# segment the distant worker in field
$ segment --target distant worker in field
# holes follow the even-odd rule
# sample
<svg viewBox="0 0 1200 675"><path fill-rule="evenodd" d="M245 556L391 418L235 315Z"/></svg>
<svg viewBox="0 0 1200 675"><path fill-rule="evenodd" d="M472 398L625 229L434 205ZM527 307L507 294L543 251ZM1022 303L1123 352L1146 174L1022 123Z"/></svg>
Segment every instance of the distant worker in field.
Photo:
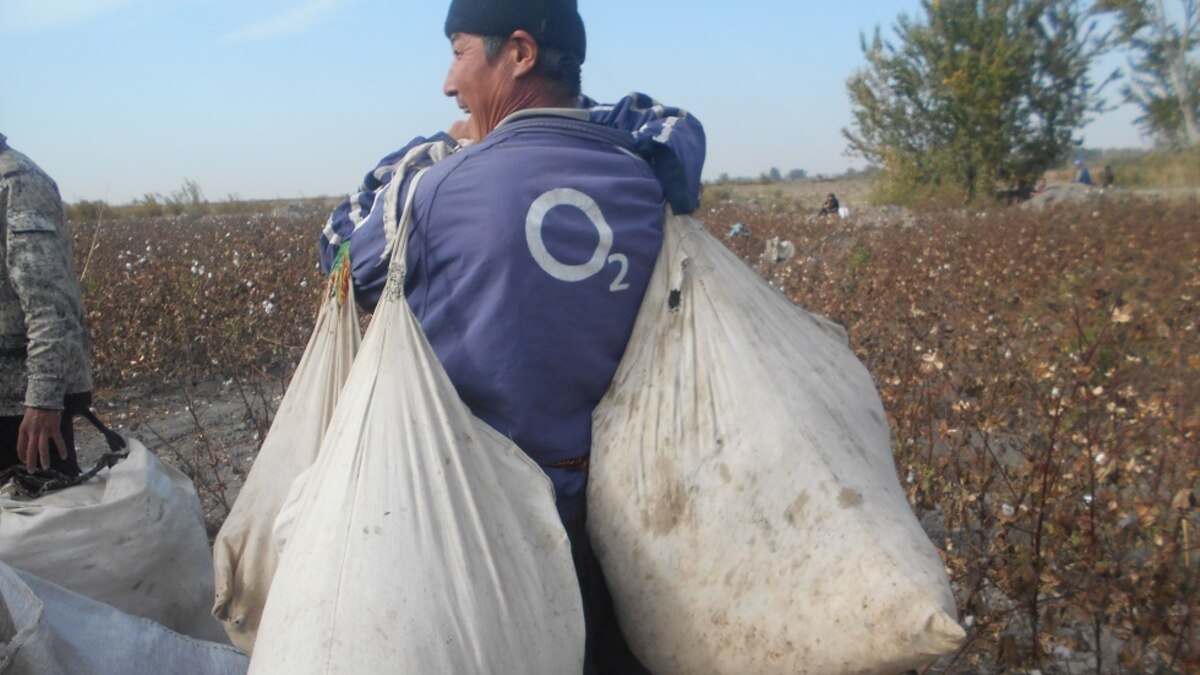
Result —
<svg viewBox="0 0 1200 675"><path fill-rule="evenodd" d="M834 193L830 192L827 196L821 207L819 216L835 215L839 215L840 205Z"/></svg>
<svg viewBox="0 0 1200 675"><path fill-rule="evenodd" d="M682 215L698 207L706 138L699 122L683 110L661 105L645 95L633 94L606 106L581 95L580 74L586 51L585 31L575 0L452 0L444 28L454 54L443 89L468 116L429 138L456 142L461 149L430 167L415 190L404 288L408 302L458 393L474 414L522 448L552 478L559 512L569 535L585 608L587 673L644 673L617 629L606 585L586 534L586 493L591 442L591 414L608 387L623 354L662 242L666 205ZM412 176L393 176L391 167L424 137L385 157L366 177L361 189L334 210L321 237L323 267L329 269L342 242L349 241L356 298L365 309L372 310L385 286L388 266L380 194L391 181L401 181L401 205L407 196Z"/></svg>
<svg viewBox="0 0 1200 675"><path fill-rule="evenodd" d="M92 384L90 358L79 289L71 259L71 237L56 183L25 155L10 148L5 137L0 135L0 340L0 470L22 465L30 471L50 469L72 477L80 473L74 445L73 416L90 409Z"/></svg>
<svg viewBox="0 0 1200 675"><path fill-rule="evenodd" d="M1077 176L1075 182L1079 184L1091 186L1093 184L1092 181L1089 170L1081 158L1075 163L1078 170Z"/></svg>
<svg viewBox="0 0 1200 675"><path fill-rule="evenodd" d="M1102 186L1107 189L1114 186L1115 182L1115 177L1111 165L1105 165L1103 170L1102 179Z"/></svg>

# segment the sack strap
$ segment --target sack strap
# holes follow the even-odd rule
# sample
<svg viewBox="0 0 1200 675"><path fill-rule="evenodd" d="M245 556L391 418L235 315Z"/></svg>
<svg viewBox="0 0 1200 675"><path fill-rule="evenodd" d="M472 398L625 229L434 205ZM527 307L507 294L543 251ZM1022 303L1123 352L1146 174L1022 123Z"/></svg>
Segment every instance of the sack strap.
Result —
<svg viewBox="0 0 1200 675"><path fill-rule="evenodd" d="M90 407L78 413L94 425L103 435L112 454L118 454L127 448L127 442L121 435L113 431L103 424L91 409Z"/></svg>
<svg viewBox="0 0 1200 675"><path fill-rule="evenodd" d="M409 170L427 160L433 163L439 162L463 147L443 141L432 141L415 146L398 162L392 168L393 176L384 193L384 205L385 257L392 251L395 240L402 228L407 229L405 219L398 209L399 193ZM411 213L411 204L416 191L417 182L422 172L417 174L410 183L404 207L404 213Z"/></svg>

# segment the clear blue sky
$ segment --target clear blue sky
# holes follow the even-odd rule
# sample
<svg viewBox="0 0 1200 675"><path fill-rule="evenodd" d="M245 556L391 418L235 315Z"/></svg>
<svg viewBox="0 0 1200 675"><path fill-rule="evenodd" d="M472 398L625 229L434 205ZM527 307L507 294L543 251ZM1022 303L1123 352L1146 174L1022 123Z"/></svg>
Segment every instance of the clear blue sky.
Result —
<svg viewBox="0 0 1200 675"><path fill-rule="evenodd" d="M209 199L299 197L339 194L352 189L378 158L414 137L446 128L460 112L440 91L451 53L441 30L449 0L0 0L0 132L54 176L66 200L99 199L121 204L144 194L177 190L185 178L197 181ZM918 0L815 2L804 0L653 2L627 0L579 0L590 42L583 74L585 94L607 102L635 89L695 113L706 126L710 146L705 177L758 175L774 167L832 174L863 163L847 156L840 130L851 122L845 79L864 64L858 35L882 25L887 35L900 12L917 13ZM1097 119L1083 131L1088 147L1145 146L1130 122L1136 113L1126 105Z"/></svg>

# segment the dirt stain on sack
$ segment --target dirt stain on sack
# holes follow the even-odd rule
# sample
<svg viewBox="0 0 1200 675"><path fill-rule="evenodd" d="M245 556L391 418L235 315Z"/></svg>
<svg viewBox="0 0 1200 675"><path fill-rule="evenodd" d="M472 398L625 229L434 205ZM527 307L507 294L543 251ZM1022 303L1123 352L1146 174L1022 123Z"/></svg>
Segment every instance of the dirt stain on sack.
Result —
<svg viewBox="0 0 1200 675"><path fill-rule="evenodd" d="M643 525L654 534L659 536L671 533L687 513L689 500L684 486L676 480L666 478L664 488L655 499L649 500L643 510ZM673 469L664 457L656 462L655 470L662 476L670 477Z"/></svg>
<svg viewBox="0 0 1200 675"><path fill-rule="evenodd" d="M844 488L841 492L838 499L839 505L844 508L851 508L859 506L863 503L863 496L858 492L848 488Z"/></svg>
<svg viewBox="0 0 1200 675"><path fill-rule="evenodd" d="M797 520L803 512L809 501L809 497L807 491L803 491L798 494L796 498L785 510L783 515L789 525L795 526Z"/></svg>
<svg viewBox="0 0 1200 675"><path fill-rule="evenodd" d="M644 524L655 535L666 535L673 531L677 526L687 510L688 500L684 491L677 486L674 486L644 512Z"/></svg>

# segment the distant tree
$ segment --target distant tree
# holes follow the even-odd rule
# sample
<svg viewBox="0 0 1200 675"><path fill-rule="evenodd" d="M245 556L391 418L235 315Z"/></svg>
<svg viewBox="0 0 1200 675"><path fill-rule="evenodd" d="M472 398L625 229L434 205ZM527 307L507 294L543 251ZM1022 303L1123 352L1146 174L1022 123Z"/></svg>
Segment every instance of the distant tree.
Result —
<svg viewBox="0 0 1200 675"><path fill-rule="evenodd" d="M870 42L863 36L862 47L869 65L851 76L848 82L855 128L843 130L851 152L884 167L886 180L910 197L941 195L971 200L992 194L996 186L1030 186L1044 171L1060 162L1077 143L1075 133L1087 120L1088 113L1101 109L1098 93L1086 74L1100 47L1076 0L922 0L923 20L900 15L894 28L898 44L884 41L878 28Z"/></svg>
<svg viewBox="0 0 1200 675"><path fill-rule="evenodd" d="M176 215L184 213L202 213L207 211L208 203L198 182L194 180L185 178L180 188L172 192L170 196L165 198L166 208L169 212Z"/></svg>
<svg viewBox="0 0 1200 675"><path fill-rule="evenodd" d="M190 179L184 178L181 187L172 193L170 200L181 205L195 206L207 202L197 181Z"/></svg>
<svg viewBox="0 0 1200 675"><path fill-rule="evenodd" d="M1076 149L1072 150L1072 156L1076 159L1081 160L1088 164L1097 164L1103 161L1107 150L1100 148L1091 148L1081 147Z"/></svg>
<svg viewBox="0 0 1200 675"><path fill-rule="evenodd" d="M807 171L802 169L794 169L788 172L788 180L804 180L807 176Z"/></svg>
<svg viewBox="0 0 1200 675"><path fill-rule="evenodd" d="M106 212L110 207L104 200L81 200L73 204L66 206L66 212L69 220L76 222L97 222L101 220Z"/></svg>
<svg viewBox="0 0 1200 675"><path fill-rule="evenodd" d="M730 177L728 173L724 172L719 175L716 183L723 184L730 182Z"/></svg>
<svg viewBox="0 0 1200 675"><path fill-rule="evenodd" d="M166 213L163 196L158 193L146 193L140 198L135 198L131 203L131 212L140 216L160 216Z"/></svg>
<svg viewBox="0 0 1200 675"><path fill-rule="evenodd" d="M1179 12L1168 12L1166 0L1097 0L1094 12L1115 16L1117 23L1111 42L1131 52L1129 81L1122 88L1123 99L1141 109L1141 114L1135 121L1142 130L1163 144L1175 147L1197 145L1200 141L1197 121L1200 117L1200 64L1192 52L1200 51L1200 3L1196 0L1178 0Z"/></svg>
<svg viewBox="0 0 1200 675"><path fill-rule="evenodd" d="M782 175L780 171L777 167L771 167L769 174L769 178L771 182L777 182L782 181Z"/></svg>

